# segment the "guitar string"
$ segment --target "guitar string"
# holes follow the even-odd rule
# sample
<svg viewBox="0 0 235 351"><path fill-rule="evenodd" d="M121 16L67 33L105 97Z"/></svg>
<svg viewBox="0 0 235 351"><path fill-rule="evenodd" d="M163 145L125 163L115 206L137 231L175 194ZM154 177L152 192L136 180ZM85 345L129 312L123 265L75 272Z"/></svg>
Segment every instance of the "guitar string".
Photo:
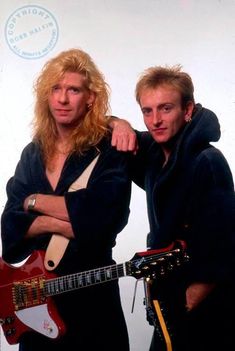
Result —
<svg viewBox="0 0 235 351"><path fill-rule="evenodd" d="M182 253L182 250L174 249L175 250L168 251L164 253L160 253L153 255L149 256L144 256L131 261L126 262L122 264L116 264L109 266L72 274L65 276L58 277L46 280L43 288L39 289L47 296L51 294L46 295L50 287L52 291L51 295L59 294L69 290L69 291L76 290L80 288L88 287L92 285L98 284L117 279L124 274L124 266L129 263L133 265L134 264L143 261L143 266L150 262L151 263L156 264L156 262L153 262L156 257L159 262L161 258L167 257L172 257L172 253ZM36 294L36 286L30 290L30 283L26 282L26 285L21 286L19 299L24 300L25 295L28 295L27 292L34 292L31 294ZM102 277L102 281L98 280L92 281L92 277L94 277L96 273L103 274L107 273L108 271L108 276ZM68 288L69 281L72 286L71 288ZM80 285L77 284L79 279ZM65 287L65 283L67 284L67 288ZM117 275L113 276L115 272ZM129 275L135 275L130 273ZM138 268L141 269L141 267Z"/></svg>
<svg viewBox="0 0 235 351"><path fill-rule="evenodd" d="M43 288L39 288L39 290L43 291L46 297L51 295L46 293L49 286L53 291L52 295L63 293L65 291L71 291L110 281L115 280L124 275L124 268L129 262L132 266L136 263L141 263L139 268L137 269L141 269L141 264L144 266L150 263L157 266L155 261L154 263L154 259L158 259L162 264L164 262L159 260L162 258L169 257L173 257L172 253L184 254L184 250L174 249L169 251L156 254L149 256L143 256L131 261L126 262L121 264L117 264L77 273L45 280ZM20 289L20 296L18 296L18 299L24 301L24 297L28 295L28 293L35 294L38 287L30 288L30 283L27 281ZM98 274L104 274L108 272L108 276L102 278L102 280L92 281L92 277ZM68 286L69 284L74 285L71 289ZM77 285L78 280L80 281L80 285ZM65 290L65 284L67 284L67 287ZM131 273L128 275L136 275ZM51 285L57 285L54 287ZM56 291L53 289L56 288ZM116 274L114 277L114 273Z"/></svg>

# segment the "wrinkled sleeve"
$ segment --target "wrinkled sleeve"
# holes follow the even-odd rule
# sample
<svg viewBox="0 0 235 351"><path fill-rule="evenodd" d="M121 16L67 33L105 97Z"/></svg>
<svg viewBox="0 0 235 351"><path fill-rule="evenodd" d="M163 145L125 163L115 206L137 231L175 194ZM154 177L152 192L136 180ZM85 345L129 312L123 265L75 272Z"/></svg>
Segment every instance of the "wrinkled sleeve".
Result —
<svg viewBox="0 0 235 351"><path fill-rule="evenodd" d="M65 193L65 200L76 241L79 248L102 248L114 246L116 236L124 227L127 223L129 214L129 206L131 187L131 182L128 169L128 154L115 151L113 148L101 154L97 164L88 182L87 188L71 192Z"/></svg>
<svg viewBox="0 0 235 351"><path fill-rule="evenodd" d="M136 185L137 185L143 189L145 188L145 178L146 170L148 163L148 152L150 147L153 142L153 140L148 132L142 132L136 131L138 142L138 146L139 146L137 154L132 156L130 160L130 171L132 179Z"/></svg>
<svg viewBox="0 0 235 351"><path fill-rule="evenodd" d="M198 189L194 194L193 223L192 221L193 233L191 245L192 251L193 274L192 275L194 281L210 281L214 282L227 281L234 277L235 263L235 258L234 254L235 246L235 201L233 180L231 172L226 160L220 152L214 149L201 155L197 167L195 174L195 189Z"/></svg>
<svg viewBox="0 0 235 351"><path fill-rule="evenodd" d="M25 258L31 251L28 246L27 240L24 240L24 236L30 226L36 217L36 215L30 213L26 213L23 208L23 201L28 195L32 193L32 189L30 185L32 183L30 175L30 162L28 156L29 148L26 147L23 151L19 162L16 168L14 176L9 180L6 187L7 197L7 202L1 217L2 254L4 259L10 262L16 262Z"/></svg>

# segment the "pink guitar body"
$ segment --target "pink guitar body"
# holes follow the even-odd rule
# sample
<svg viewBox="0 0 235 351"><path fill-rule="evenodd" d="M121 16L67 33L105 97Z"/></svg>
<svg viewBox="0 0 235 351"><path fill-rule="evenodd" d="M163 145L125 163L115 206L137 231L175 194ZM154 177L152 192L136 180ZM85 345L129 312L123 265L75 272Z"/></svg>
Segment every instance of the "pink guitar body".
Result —
<svg viewBox="0 0 235 351"><path fill-rule="evenodd" d="M65 332L65 326L62 320L59 316L57 310L51 297L44 294L43 289L44 281L55 277L54 274L45 270L43 261L44 257L43 252L35 251L22 266L16 267L9 265L0 258L0 320L4 333L9 344L15 344L19 342L21 335L28 331L33 330L51 338L57 338ZM25 291L21 286L25 286ZM18 288L20 283L21 288Z"/></svg>

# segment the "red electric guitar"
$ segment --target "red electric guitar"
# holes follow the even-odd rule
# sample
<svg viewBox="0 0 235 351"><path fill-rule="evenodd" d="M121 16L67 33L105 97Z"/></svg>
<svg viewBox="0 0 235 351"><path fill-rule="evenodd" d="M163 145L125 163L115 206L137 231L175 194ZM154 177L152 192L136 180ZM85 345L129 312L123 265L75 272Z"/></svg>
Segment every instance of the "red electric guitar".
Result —
<svg viewBox="0 0 235 351"><path fill-rule="evenodd" d="M31 330L38 332L50 338L55 339L59 337L65 333L65 326L57 311L56 307L53 300L53 296L59 294L82 288L83 288L117 279L126 276L132 276L138 279L144 277L148 277L153 279L182 264L187 258L185 243L182 241L176 241L166 248L158 250L152 250L136 253L131 260L121 264L117 264L96 269L63 276L57 276L53 273L46 270L44 266L44 252L40 251L35 251L22 266L18 267L13 266L6 263L0 258L0 321L6 338L9 344L17 344L22 334Z"/></svg>

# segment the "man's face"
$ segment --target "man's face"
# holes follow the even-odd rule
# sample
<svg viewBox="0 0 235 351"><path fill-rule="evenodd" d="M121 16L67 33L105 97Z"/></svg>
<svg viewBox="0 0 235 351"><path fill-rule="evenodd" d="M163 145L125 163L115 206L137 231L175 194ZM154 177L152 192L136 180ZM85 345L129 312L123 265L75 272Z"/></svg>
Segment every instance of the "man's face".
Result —
<svg viewBox="0 0 235 351"><path fill-rule="evenodd" d="M153 89L147 89L142 92L140 96L140 105L143 115L145 124L150 133L156 142L163 145L171 140L177 133L191 116L193 109L193 103L189 103L186 108L182 108L181 96L178 90L173 87L169 85L163 85Z"/></svg>
<svg viewBox="0 0 235 351"><path fill-rule="evenodd" d="M77 125L78 121L86 115L87 111L88 105L94 101L94 94L88 91L85 85L85 79L83 75L79 73L66 72L63 77L57 84L52 87L52 90L48 98L49 108L54 119L56 123L57 127L73 127Z"/></svg>

